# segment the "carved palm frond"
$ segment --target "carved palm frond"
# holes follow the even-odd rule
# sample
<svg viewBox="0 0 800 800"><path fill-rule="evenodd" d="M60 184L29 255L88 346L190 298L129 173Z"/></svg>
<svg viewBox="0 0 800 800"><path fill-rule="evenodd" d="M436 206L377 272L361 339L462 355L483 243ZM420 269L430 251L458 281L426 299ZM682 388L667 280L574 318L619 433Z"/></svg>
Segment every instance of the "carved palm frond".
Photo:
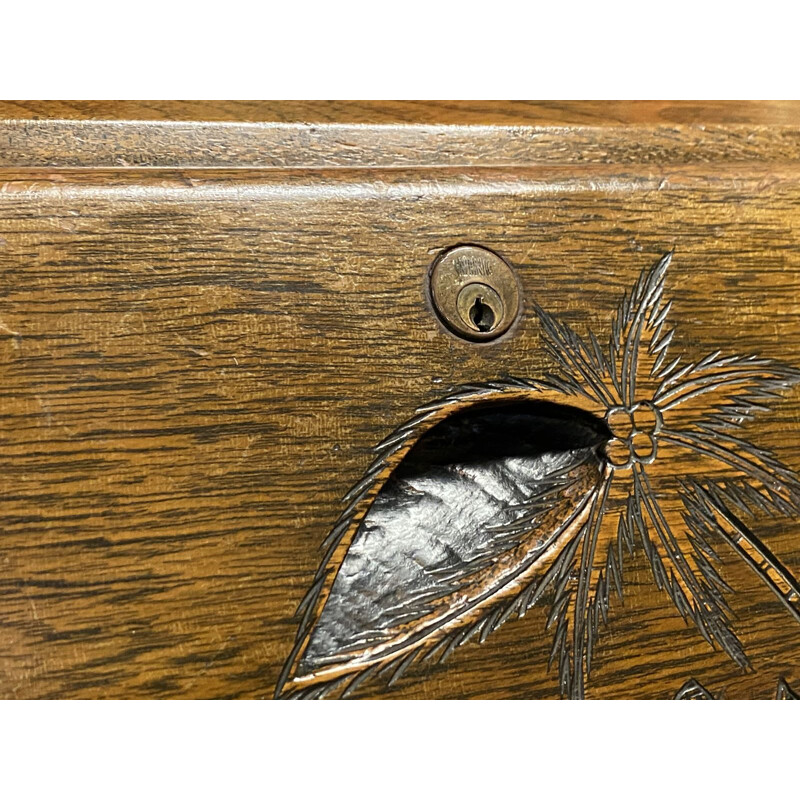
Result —
<svg viewBox="0 0 800 800"><path fill-rule="evenodd" d="M670 366L667 357L669 345L673 336L673 330L667 327L666 320L672 303L663 304L663 294L666 274L673 255L669 252L649 269L642 271L631 292L622 298L613 322L609 350L609 360L612 366L612 376L622 405L632 406L641 393L641 385L650 378L657 375L664 365Z"/></svg>
<svg viewBox="0 0 800 800"><path fill-rule="evenodd" d="M781 564L779 560L745 523L743 517L754 517L759 511L774 514L776 509L765 504L758 493L752 495L759 502L748 504L748 494L741 490L727 491L712 482L704 485L697 481L689 480L684 482L685 490L681 495L686 511L683 518L698 538L705 537L706 541L712 537L725 540L762 579L796 619L800 623L800 586L792 574Z"/></svg>
<svg viewBox="0 0 800 800"><path fill-rule="evenodd" d="M596 337L591 334L589 344L567 324L558 320L535 303L533 307L542 326L544 347L554 363L557 373L546 376L549 382L562 388L570 393L582 395L595 403L594 412L601 414L610 406L615 404L614 388L611 379L610 365Z"/></svg>
<svg viewBox="0 0 800 800"><path fill-rule="evenodd" d="M712 645L717 644L742 668L749 665L740 642L731 629L729 608L722 594L731 589L721 577L713 563L717 556L701 528L681 514L675 506L675 498L671 498L668 507L655 490L645 469L638 465L634 469L634 520L658 588L666 591L680 614L695 625L702 636Z"/></svg>
<svg viewBox="0 0 800 800"><path fill-rule="evenodd" d="M585 682L591 671L595 643L599 638L600 626L607 622L611 596L615 591L621 601L623 597L623 555L633 549L632 500L626 480L609 475L595 498L591 513L569 553L568 569L561 569L547 626L554 628L554 639L550 662L558 664L560 689L564 695L577 699L584 697Z"/></svg>
<svg viewBox="0 0 800 800"><path fill-rule="evenodd" d="M652 397L664 414L670 413L676 431L686 427L714 433L739 427L760 413L767 413L786 390L800 381L800 371L778 362L753 356L724 356L719 350L664 377Z"/></svg>

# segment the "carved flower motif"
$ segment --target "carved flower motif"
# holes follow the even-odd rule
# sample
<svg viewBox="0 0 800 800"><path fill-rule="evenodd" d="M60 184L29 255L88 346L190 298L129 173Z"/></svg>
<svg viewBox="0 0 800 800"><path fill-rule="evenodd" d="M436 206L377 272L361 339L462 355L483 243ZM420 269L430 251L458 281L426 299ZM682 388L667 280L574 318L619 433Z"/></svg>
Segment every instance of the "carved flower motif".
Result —
<svg viewBox="0 0 800 800"><path fill-rule="evenodd" d="M631 548L639 541L648 557L657 586L667 592L682 615L693 622L708 642L719 645L741 666L749 665L740 642L729 626L729 611L721 593L728 588L713 563L715 541L726 540L754 567L800 622L800 593L796 581L742 521L758 512L789 515L800 512L800 481L775 456L735 435L738 428L759 413L767 411L779 392L800 381L800 370L756 356L726 356L717 351L692 364L669 355L674 330L666 324L672 303L663 301L664 279L672 257L670 253L642 274L629 295L620 301L608 347L602 348L593 333L587 341L539 307L537 312L544 329L550 353L560 370L551 382L563 392L581 400L580 407L603 416L612 436L604 448L610 470L594 502L590 519L582 533L581 557L571 587L557 592L556 641L563 691L580 698L590 667L598 620L607 614L610 582L621 591L621 545Z"/></svg>
<svg viewBox="0 0 800 800"><path fill-rule="evenodd" d="M635 403L632 407L618 406L612 407L606 412L605 421L613 437L607 444L605 450L608 461L615 470L632 468L634 464L650 464L656 459L658 445L658 436L663 424L663 417L658 407L650 400Z"/></svg>
<svg viewBox="0 0 800 800"><path fill-rule="evenodd" d="M546 597L552 604L547 626L555 631L551 661L557 663L561 693L582 698L602 620L606 620L612 585L622 597L622 555L639 543L649 560L655 583L710 644L720 646L742 668L749 663L731 625L723 593L730 590L714 564L718 542L727 543L751 566L800 622L800 586L745 523L757 514L800 514L800 481L774 455L740 438L737 430L800 379L800 371L772 360L712 353L695 363L669 358L673 332L666 324L671 305L663 299L665 277L671 258L669 254L643 273L620 303L605 348L592 332L585 338L538 306L536 310L556 372L540 380L511 379L463 388L423 408L379 446L374 464L346 498L348 506L328 538L322 564L302 605L300 630L276 691L314 697L336 688L348 692L375 673L399 675L417 659L446 655L476 634L482 640L513 614L521 615ZM444 466L427 452L431 442L453 443L466 430L489 440L491 453L478 463L466 450L455 463ZM550 437L572 442L559 453L516 446L516 439L546 442ZM512 455L490 446L504 437L512 441ZM494 409L506 410L501 426Z"/></svg>

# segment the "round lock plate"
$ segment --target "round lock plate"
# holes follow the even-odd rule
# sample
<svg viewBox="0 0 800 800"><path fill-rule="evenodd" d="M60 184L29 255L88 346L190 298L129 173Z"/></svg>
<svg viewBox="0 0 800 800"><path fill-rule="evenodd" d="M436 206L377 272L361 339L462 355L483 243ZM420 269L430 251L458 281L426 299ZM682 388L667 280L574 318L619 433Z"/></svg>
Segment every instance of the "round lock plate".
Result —
<svg viewBox="0 0 800 800"><path fill-rule="evenodd" d="M498 337L508 330L518 315L520 306L520 290L517 278L511 266L497 254L485 248L473 245L461 245L441 253L432 266L430 277L431 297L437 313L448 328L461 337L476 341L487 341Z"/></svg>

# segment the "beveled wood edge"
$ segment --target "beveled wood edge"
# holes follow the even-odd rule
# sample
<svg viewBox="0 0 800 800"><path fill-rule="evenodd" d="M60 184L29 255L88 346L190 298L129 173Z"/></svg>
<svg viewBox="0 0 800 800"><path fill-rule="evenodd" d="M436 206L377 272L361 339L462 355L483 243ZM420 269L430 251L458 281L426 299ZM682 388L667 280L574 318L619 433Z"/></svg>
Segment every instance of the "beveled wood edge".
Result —
<svg viewBox="0 0 800 800"><path fill-rule="evenodd" d="M206 194L217 199L247 199L303 195L312 190L315 197L340 196L345 186L350 197L416 197L422 192L451 196L529 194L533 196L557 196L567 192L603 192L611 195L685 189L751 192L779 192L800 182L800 160L785 162L733 162L693 164L635 164L624 170L613 164L568 164L537 166L404 167L361 169L353 166L334 169L306 168L269 169L247 168L232 169L186 168L65 168L45 167L25 168L0 166L0 192L14 196L56 194L65 200L91 196L98 199L184 198L187 193Z"/></svg>
<svg viewBox="0 0 800 800"><path fill-rule="evenodd" d="M437 168L470 167L513 168L567 164L658 165L764 161L789 162L800 161L800 120L794 125L656 125L648 124L601 126L361 124L332 124L198 121L194 122L117 120L44 120L0 119L0 168L15 169L314 169Z"/></svg>
<svg viewBox="0 0 800 800"><path fill-rule="evenodd" d="M774 100L697 101L673 100L294 100L0 100L0 119L39 120L49 119L74 120L204 121L342 124L399 124L569 126L575 125L688 124L737 124L760 125L800 124L800 101Z"/></svg>

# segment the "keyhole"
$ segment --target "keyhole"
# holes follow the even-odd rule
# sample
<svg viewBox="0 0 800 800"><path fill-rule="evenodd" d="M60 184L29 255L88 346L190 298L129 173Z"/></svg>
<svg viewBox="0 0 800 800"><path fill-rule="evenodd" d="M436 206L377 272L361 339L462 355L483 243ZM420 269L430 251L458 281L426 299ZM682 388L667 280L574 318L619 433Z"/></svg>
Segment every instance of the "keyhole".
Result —
<svg viewBox="0 0 800 800"><path fill-rule="evenodd" d="M487 332L491 331L495 323L495 314L491 307L483 302L483 298L478 295L469 311L469 318L479 331L483 332Z"/></svg>
<svg viewBox="0 0 800 800"><path fill-rule="evenodd" d="M491 287L479 282L470 282L459 290L456 300L456 311L458 315L460 325L459 330L463 330L468 337L483 340L494 337L501 326L504 316L504 308L502 300L495 290Z"/></svg>

